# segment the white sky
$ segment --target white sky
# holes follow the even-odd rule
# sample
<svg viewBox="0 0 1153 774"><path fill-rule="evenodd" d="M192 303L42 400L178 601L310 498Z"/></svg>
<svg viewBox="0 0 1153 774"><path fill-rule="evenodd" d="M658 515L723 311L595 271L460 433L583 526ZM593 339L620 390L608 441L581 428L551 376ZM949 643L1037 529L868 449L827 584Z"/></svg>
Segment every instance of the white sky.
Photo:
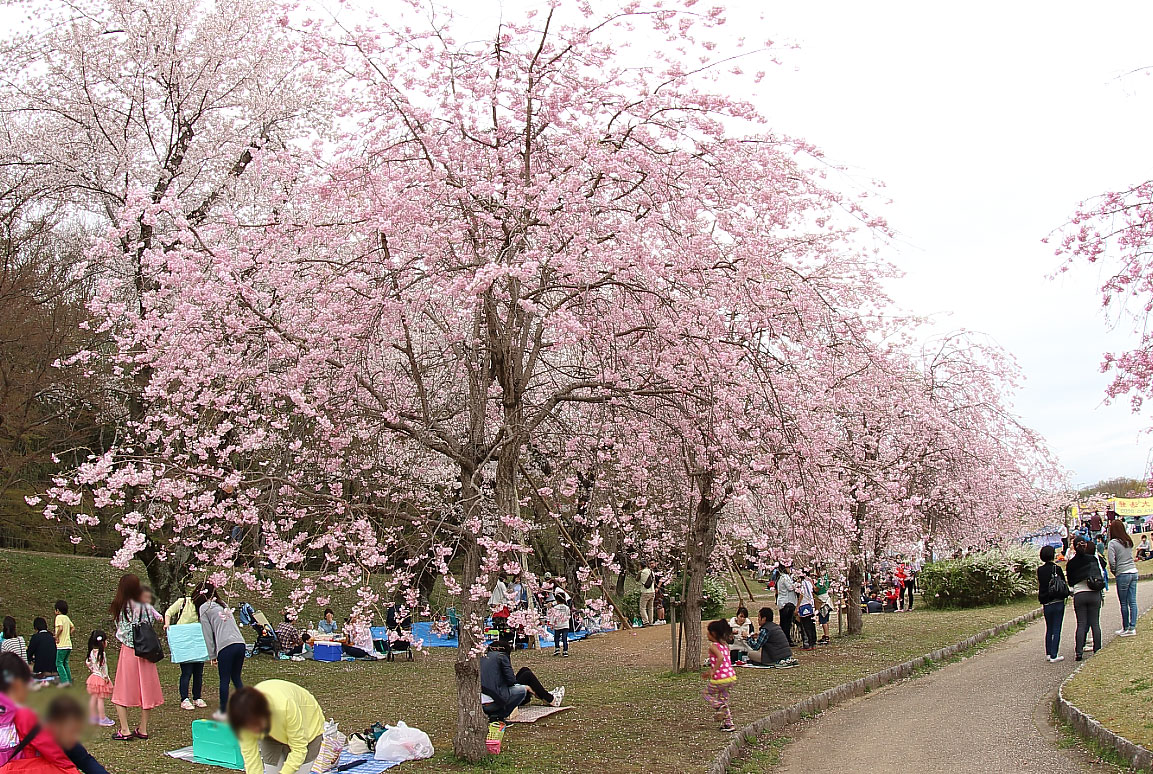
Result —
<svg viewBox="0 0 1153 774"><path fill-rule="evenodd" d="M1098 372L1102 353L1133 341L1127 322L1114 329L1100 308L1095 267L1048 280L1060 262L1040 240L1067 218L1081 199L1153 177L1153 84L1146 74L1124 75L1153 63L1153 3L974 2L961 5L923 2L774 3L744 3L749 12L732 15L743 29L759 23L772 40L797 42L802 48L784 53L760 104L776 128L813 140L835 161L886 183L893 204L885 213L900 235L889 257L907 273L891 290L902 305L919 314L935 314L942 329L966 328L986 332L1016 356L1028 379L1015 404L1027 423L1043 433L1077 483L1144 472L1150 440L1138 432L1147 420L1131 415L1127 403L1102 405L1109 377Z"/></svg>

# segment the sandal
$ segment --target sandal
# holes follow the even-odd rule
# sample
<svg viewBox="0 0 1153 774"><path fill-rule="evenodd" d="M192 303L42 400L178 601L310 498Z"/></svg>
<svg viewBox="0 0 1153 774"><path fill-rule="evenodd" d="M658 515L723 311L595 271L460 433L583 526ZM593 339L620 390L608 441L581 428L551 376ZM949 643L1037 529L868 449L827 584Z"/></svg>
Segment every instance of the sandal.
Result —
<svg viewBox="0 0 1153 774"><path fill-rule="evenodd" d="M118 741L130 741L136 738L135 733L124 734L118 731L112 737L113 740Z"/></svg>
<svg viewBox="0 0 1153 774"><path fill-rule="evenodd" d="M140 733L139 728L133 731L131 737L142 740L149 740L149 735Z"/></svg>

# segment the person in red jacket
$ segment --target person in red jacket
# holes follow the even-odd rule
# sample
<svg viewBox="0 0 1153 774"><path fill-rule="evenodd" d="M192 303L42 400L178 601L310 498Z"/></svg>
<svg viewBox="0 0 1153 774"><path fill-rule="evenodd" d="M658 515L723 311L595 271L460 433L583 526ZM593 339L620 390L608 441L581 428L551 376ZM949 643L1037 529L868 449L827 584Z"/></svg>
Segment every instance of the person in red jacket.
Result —
<svg viewBox="0 0 1153 774"><path fill-rule="evenodd" d="M27 664L13 653L0 653L0 768L6 774L79 774L78 770L49 732L40 728L40 723L36 713L24 706L33 677Z"/></svg>

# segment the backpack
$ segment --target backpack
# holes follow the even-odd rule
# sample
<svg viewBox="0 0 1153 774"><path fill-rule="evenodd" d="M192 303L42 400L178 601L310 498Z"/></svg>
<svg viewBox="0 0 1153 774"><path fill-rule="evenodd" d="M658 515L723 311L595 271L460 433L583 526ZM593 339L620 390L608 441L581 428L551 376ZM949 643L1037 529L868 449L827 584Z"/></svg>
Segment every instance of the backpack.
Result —
<svg viewBox="0 0 1153 774"><path fill-rule="evenodd" d="M1091 573L1086 579L1086 583L1091 591L1100 591L1104 589L1105 585L1105 581L1101 571L1099 562L1094 558L1093 563L1096 571Z"/></svg>
<svg viewBox="0 0 1153 774"><path fill-rule="evenodd" d="M1050 601L1063 600L1067 598L1070 594L1069 588L1064 578L1055 566L1054 570L1049 580L1047 592Z"/></svg>

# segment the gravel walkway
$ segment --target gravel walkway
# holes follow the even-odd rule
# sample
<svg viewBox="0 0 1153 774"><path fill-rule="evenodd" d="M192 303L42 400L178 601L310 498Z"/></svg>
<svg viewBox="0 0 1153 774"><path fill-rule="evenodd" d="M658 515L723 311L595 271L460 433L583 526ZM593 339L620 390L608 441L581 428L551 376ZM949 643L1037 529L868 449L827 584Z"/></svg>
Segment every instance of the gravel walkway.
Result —
<svg viewBox="0 0 1153 774"><path fill-rule="evenodd" d="M1093 763L1077 749L1058 749L1049 714L1059 684L1075 669L1074 652L1075 618L1071 602L1066 606L1061 649L1067 660L1052 665L1044 658L1044 620L980 653L917 679L902 682L830 711L805 726L782 751L782 761L773 774L810 774L816 771L870 774L924 772L958 774L1018 772L1044 774L1117 771L1111 767ZM1116 595L1111 585L1102 612L1102 631L1107 643L1121 623ZM1139 608L1143 611L1153 603L1153 583L1143 581L1139 587Z"/></svg>

